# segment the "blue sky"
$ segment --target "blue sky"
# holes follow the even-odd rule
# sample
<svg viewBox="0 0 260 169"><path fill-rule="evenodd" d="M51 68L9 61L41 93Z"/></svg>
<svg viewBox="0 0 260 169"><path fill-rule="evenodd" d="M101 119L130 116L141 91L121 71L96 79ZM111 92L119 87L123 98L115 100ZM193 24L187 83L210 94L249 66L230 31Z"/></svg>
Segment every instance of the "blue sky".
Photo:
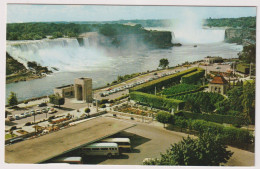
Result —
<svg viewBox="0 0 260 169"><path fill-rule="evenodd" d="M123 20L138 19L167 19L182 18L187 14L185 13L190 13L198 18L202 19L211 17L214 18L228 18L248 16L256 16L256 7L202 7L168 6L119 6L85 5L31 5L11 4L7 4L7 23L22 22L35 22L58 21L107 21L125 19Z"/></svg>

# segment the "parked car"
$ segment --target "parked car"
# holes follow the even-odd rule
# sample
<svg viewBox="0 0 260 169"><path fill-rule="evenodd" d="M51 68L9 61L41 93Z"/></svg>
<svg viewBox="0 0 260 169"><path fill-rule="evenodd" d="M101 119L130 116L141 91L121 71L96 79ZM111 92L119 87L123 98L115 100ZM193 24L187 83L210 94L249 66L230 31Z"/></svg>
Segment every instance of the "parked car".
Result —
<svg viewBox="0 0 260 169"><path fill-rule="evenodd" d="M39 106L37 107L43 107L48 105L45 103L41 103L37 105Z"/></svg>
<svg viewBox="0 0 260 169"><path fill-rule="evenodd" d="M15 115L15 120L19 120L20 118L20 116L19 115Z"/></svg>
<svg viewBox="0 0 260 169"><path fill-rule="evenodd" d="M25 111L25 116L28 117L32 116L31 115L29 111L27 111L26 113Z"/></svg>
<svg viewBox="0 0 260 169"><path fill-rule="evenodd" d="M52 108L47 112L50 114L56 113L58 111L56 110L53 108Z"/></svg>
<svg viewBox="0 0 260 169"><path fill-rule="evenodd" d="M21 113L20 116L21 118L25 118L26 117L25 113Z"/></svg>
<svg viewBox="0 0 260 169"><path fill-rule="evenodd" d="M36 114L34 110L31 110L30 113L31 115L35 115Z"/></svg>
<svg viewBox="0 0 260 169"><path fill-rule="evenodd" d="M43 113L47 113L48 112L46 108L44 108L40 111Z"/></svg>
<svg viewBox="0 0 260 169"><path fill-rule="evenodd" d="M38 108L36 111L36 114L41 114L42 113Z"/></svg>

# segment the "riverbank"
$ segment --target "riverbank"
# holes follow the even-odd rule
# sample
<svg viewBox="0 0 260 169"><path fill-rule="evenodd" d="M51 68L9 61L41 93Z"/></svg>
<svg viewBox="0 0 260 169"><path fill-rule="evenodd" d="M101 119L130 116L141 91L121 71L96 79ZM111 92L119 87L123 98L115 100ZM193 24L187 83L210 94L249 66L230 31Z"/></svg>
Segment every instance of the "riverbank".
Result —
<svg viewBox="0 0 260 169"><path fill-rule="evenodd" d="M17 83L23 81L28 81L36 79L38 79L46 77L47 74L38 75L31 72L26 72L22 73L19 73L6 76L6 84L15 83Z"/></svg>

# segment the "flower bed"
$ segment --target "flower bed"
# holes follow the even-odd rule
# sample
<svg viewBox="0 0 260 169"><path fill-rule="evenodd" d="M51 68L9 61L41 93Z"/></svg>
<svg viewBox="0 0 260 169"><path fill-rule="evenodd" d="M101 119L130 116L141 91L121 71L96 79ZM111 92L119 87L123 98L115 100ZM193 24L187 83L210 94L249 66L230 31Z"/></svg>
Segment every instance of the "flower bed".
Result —
<svg viewBox="0 0 260 169"><path fill-rule="evenodd" d="M153 111L145 110L141 110L141 109L128 106L121 106L123 107L119 107L117 110L117 111L131 114L141 115L145 116L149 116L154 113Z"/></svg>
<svg viewBox="0 0 260 169"><path fill-rule="evenodd" d="M28 132L24 130L18 130L17 132L23 135L26 134L28 134Z"/></svg>
<svg viewBox="0 0 260 169"><path fill-rule="evenodd" d="M58 120L56 120L51 122L51 124L57 124L68 120L71 119L66 117Z"/></svg>

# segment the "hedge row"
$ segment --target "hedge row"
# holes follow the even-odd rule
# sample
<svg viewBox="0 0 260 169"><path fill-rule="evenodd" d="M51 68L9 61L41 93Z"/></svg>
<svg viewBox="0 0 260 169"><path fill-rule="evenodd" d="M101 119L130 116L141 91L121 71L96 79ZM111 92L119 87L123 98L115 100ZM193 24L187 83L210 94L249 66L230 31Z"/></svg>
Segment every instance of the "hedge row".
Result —
<svg viewBox="0 0 260 169"><path fill-rule="evenodd" d="M184 102L179 100L173 99L169 99L157 96L150 94L139 92L135 91L137 92L131 92L130 94L130 98L139 102L142 103L146 104L155 108L163 109L166 110L171 111L172 108L176 109L174 110L182 109L184 106Z"/></svg>
<svg viewBox="0 0 260 169"><path fill-rule="evenodd" d="M127 95L124 95L114 99L116 101L118 101L126 98L129 97L129 94L125 94Z"/></svg>
<svg viewBox="0 0 260 169"><path fill-rule="evenodd" d="M202 78L204 76L205 72L205 70L201 68L197 68L197 71L195 72L193 72L183 76L182 77L181 79L182 83L191 84L196 84L200 78Z"/></svg>
<svg viewBox="0 0 260 169"><path fill-rule="evenodd" d="M135 87L131 89L130 88L130 92L135 91L139 91L147 93L150 93L154 91L155 87L157 87L157 90L162 89L162 87L166 87L166 88L170 86L174 83L178 84L179 82L180 84L181 77L185 75L196 71L201 68L194 67L194 68L189 69L172 75L163 77L149 82L143 84Z"/></svg>
<svg viewBox="0 0 260 169"><path fill-rule="evenodd" d="M171 95L167 95L166 98L170 98L176 96L185 95L195 93L203 90L208 86L203 86L197 89L183 92Z"/></svg>
<svg viewBox="0 0 260 169"><path fill-rule="evenodd" d="M229 115L211 114L203 114L195 113L184 111L180 111L175 115L181 116L188 119L200 119L213 122L219 123L223 124L224 123L235 125L239 125L237 126L243 125L248 123L247 120L241 117L229 116Z"/></svg>
<svg viewBox="0 0 260 169"><path fill-rule="evenodd" d="M198 89L201 86L196 85L186 84L179 84L175 85L169 88L164 89L161 93L161 94L166 95L172 95L184 92L186 92Z"/></svg>
<svg viewBox="0 0 260 169"><path fill-rule="evenodd" d="M248 131L249 130L232 127L226 127L220 124L212 122L208 122L203 120L197 120L185 119L181 117L176 117L175 115L175 117L171 124L180 128L186 128L192 130L197 131L200 133L208 132L216 134L219 134L220 136L227 145L235 146L241 148L242 148L250 144L254 141L254 136Z"/></svg>

